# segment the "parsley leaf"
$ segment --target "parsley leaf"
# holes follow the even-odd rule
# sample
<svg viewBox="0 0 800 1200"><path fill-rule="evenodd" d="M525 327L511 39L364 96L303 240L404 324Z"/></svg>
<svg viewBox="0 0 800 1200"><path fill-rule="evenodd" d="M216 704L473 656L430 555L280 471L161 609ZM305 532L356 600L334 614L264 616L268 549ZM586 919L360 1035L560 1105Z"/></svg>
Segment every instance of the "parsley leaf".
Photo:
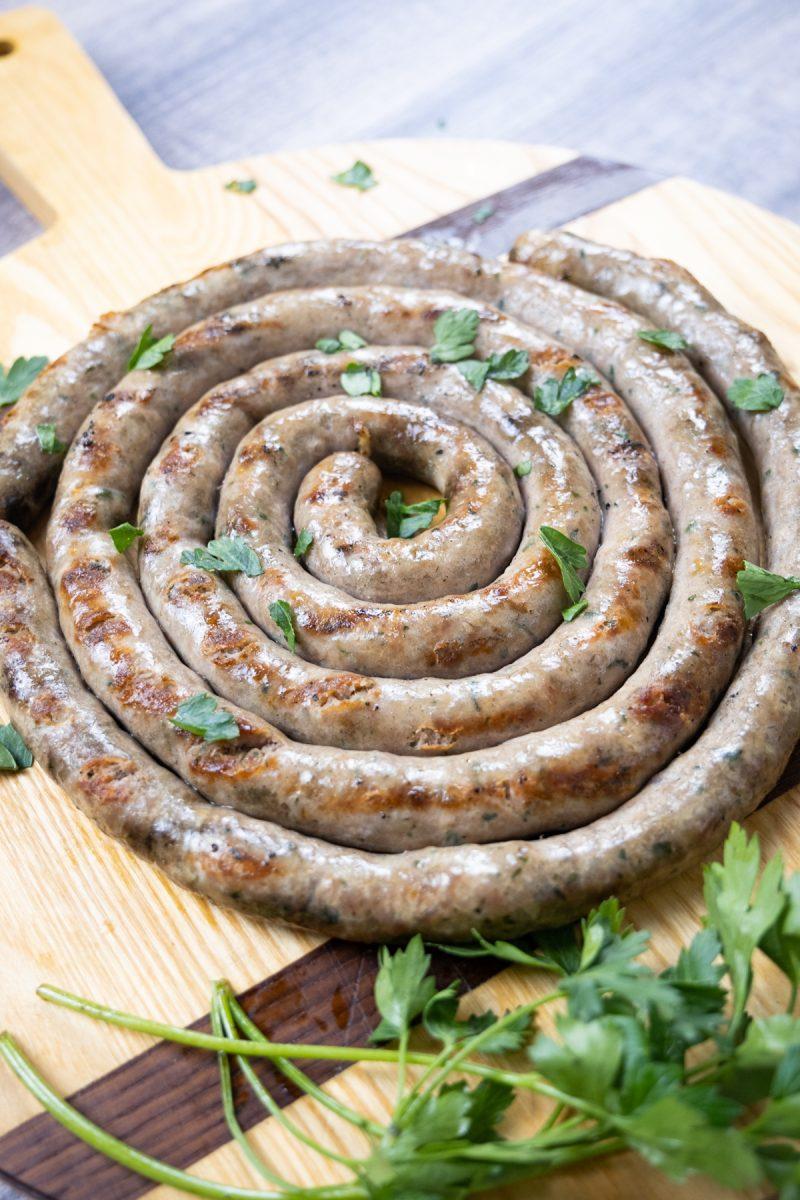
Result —
<svg viewBox="0 0 800 1200"><path fill-rule="evenodd" d="M690 1171L699 1171L709 1175L725 1186L740 1188L757 1183L760 1175L754 1151L741 1131L734 1128L722 1129L711 1123L701 1111L674 1095L667 1095L625 1120L624 1129L629 1144L653 1165L677 1181L683 1180Z"/></svg>
<svg viewBox="0 0 800 1200"><path fill-rule="evenodd" d="M394 491L385 499L386 521L386 534L388 538L398 537L407 539L419 532L428 529L437 515L444 500L432 499L405 505L401 491Z"/></svg>
<svg viewBox="0 0 800 1200"><path fill-rule="evenodd" d="M561 378L551 377L534 389L534 407L553 417L560 415L572 402L598 383L597 379L584 371L576 371L574 367L569 367Z"/></svg>
<svg viewBox="0 0 800 1200"><path fill-rule="evenodd" d="M537 1069L560 1090L585 1100L603 1105L609 1090L614 1083L622 1064L623 1046L622 1036L613 1021L606 1017L586 1022L561 1014L556 1020L556 1028L561 1040L557 1041L543 1034L538 1035L528 1053Z"/></svg>
<svg viewBox="0 0 800 1200"><path fill-rule="evenodd" d="M469 384L477 391L481 391L488 379L499 381L507 381L519 378L527 372L530 364L528 351L510 349L502 353L495 352L485 361L470 359L458 363L458 368Z"/></svg>
<svg viewBox="0 0 800 1200"><path fill-rule="evenodd" d="M298 534L293 551L294 557L299 559L305 555L313 542L313 535L308 528L305 528Z"/></svg>
<svg viewBox="0 0 800 1200"><path fill-rule="evenodd" d="M240 731L237 722L231 713L219 708L217 699L208 693L198 693L180 704L173 716L169 718L171 724L180 729L201 737L207 742L229 740L238 737Z"/></svg>
<svg viewBox="0 0 800 1200"><path fill-rule="evenodd" d="M572 609L580 600L585 589L585 585L577 574L577 570L587 568L587 552L584 547L553 527L541 526L539 531L540 539L557 561L561 573L563 584L573 605L563 611L564 619L572 619L579 614Z"/></svg>
<svg viewBox="0 0 800 1200"><path fill-rule="evenodd" d="M655 330L639 330L636 337L646 342L668 351L687 350L690 346L681 334L667 329L659 329Z"/></svg>
<svg viewBox="0 0 800 1200"><path fill-rule="evenodd" d="M15 403L40 373L49 364L49 358L42 356L37 356L29 358L20 357L16 358L6 372L0 363L0 408L9 406Z"/></svg>
<svg viewBox="0 0 800 1200"><path fill-rule="evenodd" d="M33 763L33 755L18 732L11 723L0 725L0 771L7 771L16 772L29 768Z"/></svg>
<svg viewBox="0 0 800 1200"><path fill-rule="evenodd" d="M382 1019L369 1040L375 1042L397 1039L408 1030L413 1020L420 1015L436 992L435 978L429 974L431 960L425 950L422 938L418 933L410 940L405 948L397 950L394 954L384 945L379 950L379 967L375 984L375 1001Z"/></svg>
<svg viewBox="0 0 800 1200"><path fill-rule="evenodd" d="M332 180L341 185L355 188L361 191L365 191L377 186L377 181L374 176L372 169L363 160L357 160L350 168L332 176Z"/></svg>
<svg viewBox="0 0 800 1200"><path fill-rule="evenodd" d="M575 619L585 611L588 607L588 601L584 598L582 598L575 603L562 610L562 617L565 622L570 622Z"/></svg>
<svg viewBox="0 0 800 1200"><path fill-rule="evenodd" d="M455 982L431 996L423 1011L423 1025L430 1035L448 1045L484 1032L497 1022L498 1018L491 1010L472 1015L463 1020L457 1018L459 984ZM480 1053L508 1053L520 1049L530 1029L530 1017L523 1011L518 1019L500 1028L495 1036L489 1036L481 1040Z"/></svg>
<svg viewBox="0 0 800 1200"><path fill-rule="evenodd" d="M138 538L144 536L144 529L134 526L128 522L125 522L108 530L109 535L118 553L124 553L133 543Z"/></svg>
<svg viewBox="0 0 800 1200"><path fill-rule="evenodd" d="M154 369L164 364L173 349L176 339L175 335L168 334L158 340L154 337L151 323L145 329L127 364L127 371Z"/></svg>
<svg viewBox="0 0 800 1200"><path fill-rule="evenodd" d="M257 186L256 181L252 179L238 180L234 179L224 184L225 190L242 194L251 194L256 190Z"/></svg>
<svg viewBox="0 0 800 1200"><path fill-rule="evenodd" d="M362 348L367 345L367 341L351 330L341 330L336 338L321 338L315 344L315 348L327 354L332 354L344 349L352 351Z"/></svg>
<svg viewBox="0 0 800 1200"><path fill-rule="evenodd" d="M796 872L782 882L782 891L785 898L784 908L779 918L770 928L760 942L760 947L771 960L775 962L795 987L800 986L800 872Z"/></svg>
<svg viewBox="0 0 800 1200"><path fill-rule="evenodd" d="M713 862L707 867L704 877L704 897L708 911L707 923L718 935L732 984L734 1003L732 1025L735 1029L741 1020L752 982L751 957L762 938L779 917L785 902L781 889L782 861L779 855L774 857L765 868L756 887L759 870L760 847L757 835L749 839L744 829L734 822L725 844L722 863Z"/></svg>
<svg viewBox="0 0 800 1200"><path fill-rule="evenodd" d="M269 615L284 635L289 650L294 651L296 647L296 634L294 626L294 614L291 606L286 600L280 599L269 604Z"/></svg>
<svg viewBox="0 0 800 1200"><path fill-rule="evenodd" d="M183 551L180 560L182 564L194 566L212 572L229 572L240 571L248 577L257 577L263 573L264 568L257 554L244 539L234 535L210 540L207 547Z"/></svg>
<svg viewBox="0 0 800 1200"><path fill-rule="evenodd" d="M743 569L738 572L736 577L737 587L743 598L745 618L749 620L767 607L784 599L794 591L800 590L800 578L775 574L763 568L745 560Z"/></svg>
<svg viewBox="0 0 800 1200"><path fill-rule="evenodd" d="M157 340L152 333L152 325L148 325L138 342L136 348L128 361L128 371L149 371L162 366L172 352L175 341L175 334L167 334Z"/></svg>
<svg viewBox="0 0 800 1200"><path fill-rule="evenodd" d="M777 408L785 396L775 373L761 373L755 379L741 378L734 381L728 390L727 397L735 407L746 411L763 412Z"/></svg>
<svg viewBox="0 0 800 1200"><path fill-rule="evenodd" d="M530 475L532 467L530 460L526 460L517 464L514 468L514 473L519 479Z"/></svg>
<svg viewBox="0 0 800 1200"><path fill-rule="evenodd" d="M479 313L476 309L465 308L461 309L448 309L439 316L434 327L435 340L430 352L431 361L435 363L453 363L470 357L474 352L474 342L477 335L479 323Z"/></svg>
<svg viewBox="0 0 800 1200"><path fill-rule="evenodd" d="M381 396L381 378L378 371L366 367L361 364L354 362L347 365L340 377L340 383L344 391L351 396L355 397L363 395L369 395L377 397Z"/></svg>
<svg viewBox="0 0 800 1200"><path fill-rule="evenodd" d="M36 425L36 431L40 446L43 452L50 454L56 454L63 453L67 448L67 444L59 440L56 435L54 423L44 423Z"/></svg>

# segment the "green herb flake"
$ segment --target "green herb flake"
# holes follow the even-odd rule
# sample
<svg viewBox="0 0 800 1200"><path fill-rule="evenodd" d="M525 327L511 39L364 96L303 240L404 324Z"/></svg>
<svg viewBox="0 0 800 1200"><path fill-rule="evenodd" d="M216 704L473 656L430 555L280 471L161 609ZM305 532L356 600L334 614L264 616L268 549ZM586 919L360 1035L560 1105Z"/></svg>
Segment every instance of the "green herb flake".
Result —
<svg viewBox="0 0 800 1200"><path fill-rule="evenodd" d="M486 222L495 212L495 206L490 203L486 203L475 209L472 214L472 220L474 224L480 225Z"/></svg>
<svg viewBox="0 0 800 1200"><path fill-rule="evenodd" d="M734 381L728 390L727 397L734 406L742 410L756 412L765 412L777 408L785 398L776 373L761 373L755 379L741 378Z"/></svg>
<svg viewBox="0 0 800 1200"><path fill-rule="evenodd" d="M474 352L474 342L477 335L479 323L479 312L475 309L464 308L460 309L448 309L437 318L434 328L434 343L430 352L431 361L435 363L453 363L470 357Z"/></svg>
<svg viewBox="0 0 800 1200"><path fill-rule="evenodd" d="M689 344L680 333L665 329L639 330L636 335L641 340L670 352L677 351L684 351L689 349Z"/></svg>
<svg viewBox="0 0 800 1200"><path fill-rule="evenodd" d="M172 351L176 340L175 334L168 334L158 340L154 337L151 323L143 332L136 347L129 360L127 366L127 371L153 369L163 366Z"/></svg>
<svg viewBox="0 0 800 1200"><path fill-rule="evenodd" d="M0 725L0 771L17 772L31 767L33 763L33 755L18 732L11 723Z"/></svg>
<svg viewBox="0 0 800 1200"><path fill-rule="evenodd" d="M236 193L243 194L251 194L257 189L257 182L253 179L238 180L234 179L227 182L224 186L226 190Z"/></svg>
<svg viewBox="0 0 800 1200"><path fill-rule="evenodd" d="M171 724L180 729L203 738L205 742L225 741L237 738L240 732L237 722L231 713L218 707L218 699L207 693L198 693L180 704L173 716L169 718Z"/></svg>
<svg viewBox="0 0 800 1200"><path fill-rule="evenodd" d="M193 566L212 572L241 572L249 577L256 577L262 574L264 569L258 556L246 540L234 535L211 540L206 547L183 551L180 560L182 564Z"/></svg>
<svg viewBox="0 0 800 1200"><path fill-rule="evenodd" d="M62 454L67 448L67 444L63 442L57 437L54 423L43 423L36 426L36 431L40 446L43 452L49 454Z"/></svg>
<svg viewBox="0 0 800 1200"><path fill-rule="evenodd" d="M353 351L367 346L367 341L356 333L350 330L341 330L337 338L321 338L315 344L315 348L327 354L332 354L342 350Z"/></svg>
<svg viewBox="0 0 800 1200"><path fill-rule="evenodd" d="M444 501L440 499L432 499L405 505L401 491L393 491L385 500L386 523L386 533L388 538L410 538L417 533L428 529L437 515Z"/></svg>
<svg viewBox="0 0 800 1200"><path fill-rule="evenodd" d="M491 354L487 360L469 360L458 363L458 369L476 391L482 391L487 379L502 382L518 379L528 371L530 364L528 351L510 349L502 353L496 352Z"/></svg>
<svg viewBox="0 0 800 1200"><path fill-rule="evenodd" d="M792 593L800 589L800 578L775 574L763 568L745 560L743 569L738 572L736 578L737 588L743 598L745 618L749 620L767 607L784 599Z"/></svg>
<svg viewBox="0 0 800 1200"><path fill-rule="evenodd" d="M531 460L526 460L517 464L514 468L514 473L519 479L530 475L532 468Z"/></svg>
<svg viewBox="0 0 800 1200"><path fill-rule="evenodd" d="M42 371L49 363L49 358L42 356L35 356L30 358L20 357L16 358L6 372L0 363L0 408L7 407L14 404Z"/></svg>
<svg viewBox="0 0 800 1200"><path fill-rule="evenodd" d="M120 554L125 553L134 542L137 539L145 535L142 528L133 526L128 521L108 530L108 532L117 551Z"/></svg>
<svg viewBox="0 0 800 1200"><path fill-rule="evenodd" d="M541 526L539 531L540 539L557 561L561 574L564 587L572 603L562 614L565 620L573 620L583 609L573 611L580 601L586 586L577 574L577 570L585 569L588 564L586 549L555 528L548 526Z"/></svg>
<svg viewBox="0 0 800 1200"><path fill-rule="evenodd" d="M331 177L333 181L343 186L352 187L363 192L377 186L377 181L374 176L372 169L363 160L358 160L349 168Z"/></svg>
<svg viewBox="0 0 800 1200"><path fill-rule="evenodd" d="M382 384L378 371L366 367L356 362L351 362L340 376L340 383L343 390L350 396L357 397L362 395L381 396Z"/></svg>
<svg viewBox="0 0 800 1200"><path fill-rule="evenodd" d="M534 389L534 407L552 417L558 416L565 411L572 402L598 383L598 379L582 369L577 370L570 366L561 378L551 377Z"/></svg>
<svg viewBox="0 0 800 1200"><path fill-rule="evenodd" d="M307 552L311 546L314 540L313 535L308 528L304 528L298 534L293 551L294 557L298 559L302 558Z"/></svg>
<svg viewBox="0 0 800 1200"><path fill-rule="evenodd" d="M280 599L269 604L269 614L284 636L289 650L293 652L296 646L296 634L294 624L294 614L291 606L286 600Z"/></svg>

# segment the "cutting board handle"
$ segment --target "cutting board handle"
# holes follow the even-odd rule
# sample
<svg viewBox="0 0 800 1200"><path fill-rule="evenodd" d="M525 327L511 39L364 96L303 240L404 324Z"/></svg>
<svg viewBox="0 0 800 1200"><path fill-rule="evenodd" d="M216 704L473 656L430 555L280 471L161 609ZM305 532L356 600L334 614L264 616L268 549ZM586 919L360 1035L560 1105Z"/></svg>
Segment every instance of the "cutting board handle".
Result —
<svg viewBox="0 0 800 1200"><path fill-rule="evenodd" d="M85 221L88 210L111 204L127 208L146 192L154 174L169 174L97 69L55 15L44 9L29 7L0 14L0 176L45 226L80 213Z"/></svg>

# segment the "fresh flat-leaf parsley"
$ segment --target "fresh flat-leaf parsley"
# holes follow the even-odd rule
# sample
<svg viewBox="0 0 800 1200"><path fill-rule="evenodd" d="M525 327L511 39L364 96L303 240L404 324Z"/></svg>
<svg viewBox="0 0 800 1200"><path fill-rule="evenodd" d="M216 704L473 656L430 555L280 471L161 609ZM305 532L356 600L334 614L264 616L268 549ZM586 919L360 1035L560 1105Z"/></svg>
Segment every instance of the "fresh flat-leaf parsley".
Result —
<svg viewBox="0 0 800 1200"><path fill-rule="evenodd" d="M378 185L371 167L361 160L357 160L350 168L332 176L332 180L341 185L355 188L361 191L366 191Z"/></svg>
<svg viewBox="0 0 800 1200"><path fill-rule="evenodd" d="M671 330L663 329L656 330L639 330L636 336L641 340L671 352L687 350L690 345L681 334Z"/></svg>
<svg viewBox="0 0 800 1200"><path fill-rule="evenodd" d="M168 334L157 340L153 334L152 325L148 325L143 332L127 364L128 371L154 369L164 364L173 349L176 339L175 335Z"/></svg>
<svg viewBox="0 0 800 1200"><path fill-rule="evenodd" d="M239 571L252 578L261 575L264 569L259 557L252 548L244 539L234 535L211 540L206 547L182 551L180 562L212 572L232 572Z"/></svg>
<svg viewBox="0 0 800 1200"><path fill-rule="evenodd" d="M586 586L578 575L577 570L583 569L588 565L586 549L555 528L548 526L541 526L539 531L540 539L554 557L559 566L564 586L572 603L562 614L565 620L573 620L582 610L579 605Z"/></svg>
<svg viewBox="0 0 800 1200"><path fill-rule="evenodd" d="M447 309L437 319L434 326L434 343L430 352L431 361L438 363L453 363L470 357L474 352L474 344L479 324L479 313L474 308Z"/></svg>
<svg viewBox="0 0 800 1200"><path fill-rule="evenodd" d="M7 372L0 363L0 408L9 406L15 403L40 373L49 364L49 358L42 356L36 356L29 358L19 357L13 361Z"/></svg>
<svg viewBox="0 0 800 1200"><path fill-rule="evenodd" d="M294 557L299 559L305 555L313 542L313 535L308 528L304 528L298 534L293 551Z"/></svg>
<svg viewBox="0 0 800 1200"><path fill-rule="evenodd" d="M386 523L386 532L388 539L397 537L407 539L430 527L444 501L438 498L405 505L401 491L393 491L385 500Z"/></svg>
<svg viewBox="0 0 800 1200"><path fill-rule="evenodd" d="M226 190L237 193L244 194L251 194L256 190L257 184L255 180L251 179L238 180L234 179L229 181L224 185Z"/></svg>
<svg viewBox="0 0 800 1200"><path fill-rule="evenodd" d="M365 339L353 331L344 329L340 331L336 338L320 338L315 344L315 348L327 354L332 354L342 350L353 351L364 347L368 344Z"/></svg>
<svg viewBox="0 0 800 1200"><path fill-rule="evenodd" d="M487 360L470 359L458 363L458 369L476 391L480 392L488 379L496 381L509 381L519 378L526 373L530 365L528 351L510 349L502 353L496 352L491 354Z"/></svg>
<svg viewBox="0 0 800 1200"><path fill-rule="evenodd" d="M758 876L759 844L733 825L721 863L705 868L706 893L711 901L705 926L662 971L643 961L649 934L630 926L618 901L609 898L577 925L514 941L486 941L442 949L461 956L486 955L517 966L516 987L525 987L525 972L548 973L553 990L536 985L536 997L501 1015L480 1007L478 992L470 998L470 1012L460 1015L457 985L437 985L430 956L418 934L402 949L381 948L374 990L379 1022L367 1046L272 1043L257 1027L226 982L215 983L211 997L211 1031L171 1025L110 1008L50 986L37 990L42 999L103 1022L218 1056L224 1118L231 1136L266 1180L268 1191L246 1190L251 1199L318 1200L323 1191L287 1181L247 1143L238 1117L231 1076L231 1058L264 1111L281 1119L304 1148L352 1172L348 1180L324 1191L350 1200L459 1200L528 1179L535 1190L541 1179L578 1166L589 1190L591 1162L633 1151L675 1182L700 1174L727 1188L777 1192L782 1200L797 1200L800 1177L800 1023L793 989L785 1012L747 1013L753 954L774 947L774 932L798 920L799 875L784 877L776 859ZM138 1152L92 1123L49 1087L9 1033L0 1035L0 1056L55 1120L101 1153L152 1181L218 1200L230 1195L230 1186L200 1179ZM396 1101L385 1125L320 1087L300 1066L324 1058L343 1067L355 1061L390 1063L397 1075ZM264 1058L291 1086L353 1128L345 1157L286 1119L252 1066ZM526 1100L526 1127L520 1136L506 1116L516 1098ZM539 1010L553 1017L541 1033L535 1023ZM415 1040L420 1019L426 1035L437 1044ZM363 1158L349 1155L367 1139Z"/></svg>
<svg viewBox="0 0 800 1200"><path fill-rule="evenodd" d="M371 369L357 362L349 363L340 377L340 382L343 390L351 396L356 397L363 395L380 396L382 387L380 374L377 370Z"/></svg>
<svg viewBox="0 0 800 1200"><path fill-rule="evenodd" d="M296 633L294 625L294 614L291 606L286 600L280 599L269 604L269 615L284 635L289 650L294 651L296 647Z"/></svg>
<svg viewBox="0 0 800 1200"><path fill-rule="evenodd" d="M31 767L33 763L33 755L18 732L11 723L0 725L0 771L17 772Z"/></svg>
<svg viewBox="0 0 800 1200"><path fill-rule="evenodd" d="M36 431L40 446L44 453L53 454L59 454L64 452L67 448L67 444L63 442L57 437L54 423L44 423L36 425Z"/></svg>
<svg viewBox="0 0 800 1200"><path fill-rule="evenodd" d="M542 385L537 385L534 390L534 406L539 410L553 417L561 415L572 402L598 383L596 378L584 371L569 367L561 378L551 377L545 380Z"/></svg>
<svg viewBox="0 0 800 1200"><path fill-rule="evenodd" d="M207 693L198 693L180 704L169 722L180 729L201 737L208 742L237 739L240 731L237 722L231 713L218 707L218 699Z"/></svg>
<svg viewBox="0 0 800 1200"><path fill-rule="evenodd" d="M745 617L749 620L767 607L784 599L794 591L800 590L800 578L778 575L745 560L743 569L738 572L736 578L737 588L743 598Z"/></svg>
<svg viewBox="0 0 800 1200"><path fill-rule="evenodd" d="M137 539L145 535L142 528L133 526L130 522L124 522L117 526L110 529L108 532L118 553L124 553L133 543Z"/></svg>
<svg viewBox="0 0 800 1200"><path fill-rule="evenodd" d="M761 373L754 379L742 378L735 380L729 388L727 394L728 398L734 406L745 411L764 412L777 408L785 396L775 373Z"/></svg>

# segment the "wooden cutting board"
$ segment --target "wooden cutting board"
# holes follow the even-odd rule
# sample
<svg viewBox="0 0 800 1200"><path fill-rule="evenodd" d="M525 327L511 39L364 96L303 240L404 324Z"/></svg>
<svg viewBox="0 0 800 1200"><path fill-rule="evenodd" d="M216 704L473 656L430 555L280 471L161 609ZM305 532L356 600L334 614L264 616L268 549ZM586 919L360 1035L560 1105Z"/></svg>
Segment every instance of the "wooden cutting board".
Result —
<svg viewBox="0 0 800 1200"><path fill-rule="evenodd" d="M93 318L218 261L284 240L334 236L391 237L421 226L437 236L457 236L490 253L505 249L528 226L564 224L591 237L681 261L741 317L766 330L797 377L800 373L797 281L800 277L800 229L745 202L684 179L657 179L643 171L549 147L442 139L347 144L253 158L191 172L170 171L159 161L96 70L56 19L44 10L26 9L0 15L0 175L43 223L42 235L0 261L0 362L18 355L57 354L82 335ZM374 952L222 911L171 885L161 875L100 834L39 768L0 781L0 1025L11 1029L54 1084L89 1115L145 1150L228 1183L253 1184L252 1176L228 1143L216 1094L214 1062L46 1007L33 993L44 980L124 1008L189 1024L207 1013L209 979L227 976L274 1038L360 1043L373 1025ZM175 1196L103 1161L60 1131L10 1075L0 1069L0 1199L34 1194L57 1200L123 1200L138 1196ZM537 1196L592 1200L648 1194L650 1200L711 1198L719 1193L703 1180L678 1190L632 1157L539 1186ZM664 963L696 929L701 900L695 870L631 906L635 920L654 929L653 959ZM439 962L443 978L459 975L481 1002L501 1009L537 992L544 983L510 970L492 977L487 963ZM793 866L800 867L800 835L794 826L797 768L749 825ZM304 1184L328 1182L336 1176L309 1153L300 1156L274 1121L260 1122L256 1142ZM330 1088L381 1118L388 1114L390 1073L352 1068L334 1078ZM349 1134L302 1099L292 1115L310 1131L343 1150ZM364 194L335 185L329 177L361 157L372 165L380 185ZM762 1005L784 1001L783 983L765 965L757 983ZM472 220L477 201L491 194L495 213L481 225ZM224 190L226 181L249 178L259 183L250 196ZM281 1104L294 1100L277 1078L273 1088ZM259 1112L245 1103L245 1123L258 1121ZM503 1194L520 1198L531 1194L525 1186Z"/></svg>

